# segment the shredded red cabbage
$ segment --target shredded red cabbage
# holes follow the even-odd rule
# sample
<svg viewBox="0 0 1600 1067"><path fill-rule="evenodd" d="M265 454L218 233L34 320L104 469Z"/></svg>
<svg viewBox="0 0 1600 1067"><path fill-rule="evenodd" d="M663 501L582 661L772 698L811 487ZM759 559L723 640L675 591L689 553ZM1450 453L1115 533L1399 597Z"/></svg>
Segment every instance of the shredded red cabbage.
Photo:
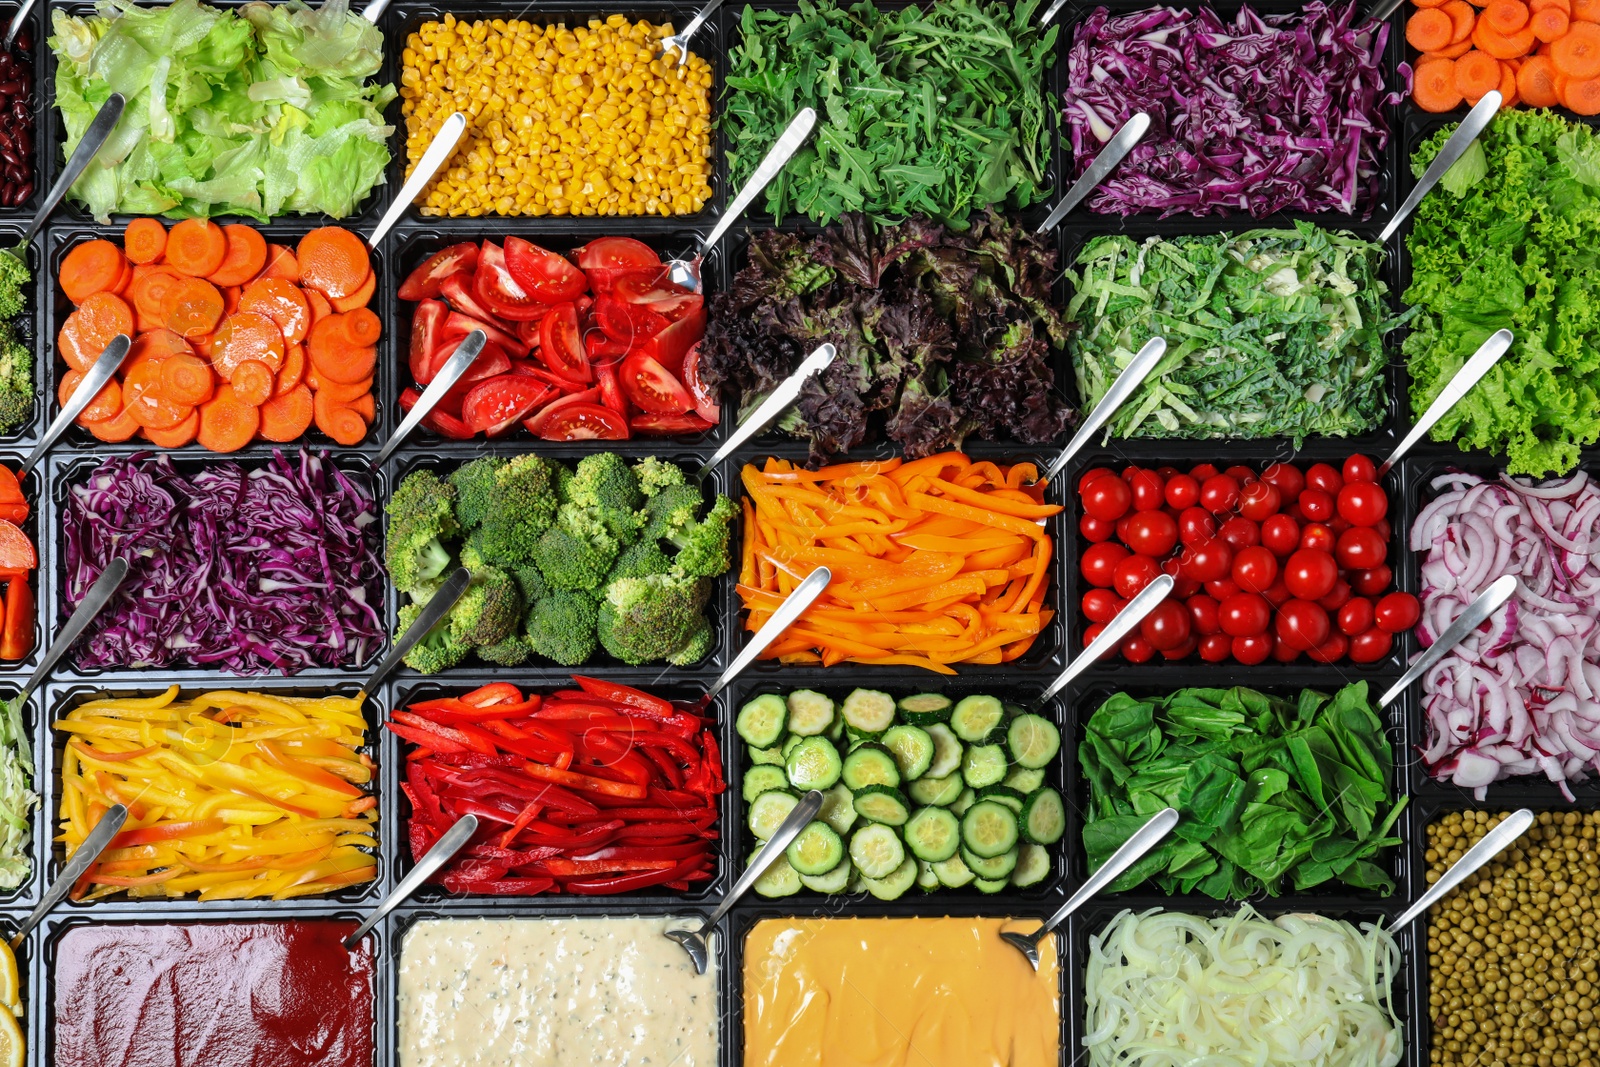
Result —
<svg viewBox="0 0 1600 1067"><path fill-rule="evenodd" d="M1118 17L1099 7L1077 29L1069 55L1064 115L1077 176L1124 121L1141 109L1152 117L1151 131L1087 201L1095 212L1124 215L1148 211L1202 215L1247 212L1259 218L1284 210L1370 214L1380 191L1381 154L1390 136L1382 108L1400 98L1385 91L1380 63L1389 30L1383 23L1373 32L1355 33L1350 27L1354 5L1334 7L1312 0L1297 14L1260 17L1246 5L1229 26L1209 7L1187 12L1161 6Z"/></svg>
<svg viewBox="0 0 1600 1067"><path fill-rule="evenodd" d="M83 483L70 486L64 520L67 607L74 608L111 559L126 554L132 566L118 593L77 645L78 668L222 667L239 674L294 673L304 669L362 665L381 647L385 629L379 617L383 578L378 553L379 511L372 497L325 458L302 450L297 467L278 452L266 466L248 471L232 461L212 464L190 478L177 472L167 457L143 452L104 461Z"/></svg>

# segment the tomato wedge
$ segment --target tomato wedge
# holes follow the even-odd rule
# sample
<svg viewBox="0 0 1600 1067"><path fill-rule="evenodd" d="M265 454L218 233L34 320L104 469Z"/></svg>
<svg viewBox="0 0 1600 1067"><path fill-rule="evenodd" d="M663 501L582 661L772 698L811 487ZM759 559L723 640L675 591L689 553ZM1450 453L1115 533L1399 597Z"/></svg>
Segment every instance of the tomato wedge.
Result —
<svg viewBox="0 0 1600 1067"><path fill-rule="evenodd" d="M628 303L646 305L660 314L667 315L697 303L703 304L703 298L698 294L671 281L666 267L630 271L617 277L612 292L618 299Z"/></svg>
<svg viewBox="0 0 1600 1067"><path fill-rule="evenodd" d="M649 246L632 238L608 237L598 239L576 249L570 255L587 276L589 284L596 294L609 293L617 278L625 273L645 268L658 268L661 262L657 253Z"/></svg>
<svg viewBox="0 0 1600 1067"><path fill-rule="evenodd" d="M10 521L0 520L0 570L30 570L36 568L38 564L37 556L33 543L19 527Z"/></svg>
<svg viewBox="0 0 1600 1067"><path fill-rule="evenodd" d="M690 348L702 340L706 329L706 316L702 304L654 336L643 346L642 351L654 359L671 373L676 374L681 373L686 355Z"/></svg>
<svg viewBox="0 0 1600 1067"><path fill-rule="evenodd" d="M634 416L630 421L630 428L639 434L649 436L664 436L697 433L701 433L714 428L713 424L692 413L678 415L668 415L645 413Z"/></svg>
<svg viewBox="0 0 1600 1067"><path fill-rule="evenodd" d="M511 372L511 362L502 348L490 342L466 370L461 377L440 400L437 407L452 415L460 417L466 395L477 382ZM435 377L456 349L455 342L448 342L435 353L434 372Z"/></svg>
<svg viewBox="0 0 1600 1067"><path fill-rule="evenodd" d="M627 406L624 399L615 367L609 364L602 364L597 367L597 376L602 404L623 415L627 415Z"/></svg>
<svg viewBox="0 0 1600 1067"><path fill-rule="evenodd" d="M490 312L501 318L513 321L537 318L544 315L549 306L524 289L509 271L502 247L486 239L482 244L478 266L474 276L473 293Z"/></svg>
<svg viewBox="0 0 1600 1067"><path fill-rule="evenodd" d="M487 320L495 316L478 302L471 292L474 276L469 274L461 273L446 278L441 287L441 295L454 309L472 317Z"/></svg>
<svg viewBox="0 0 1600 1067"><path fill-rule="evenodd" d="M597 440L626 440L630 435L628 424L621 415L607 407L591 403L575 403L564 406L543 424L539 436L545 440L558 441Z"/></svg>
<svg viewBox="0 0 1600 1067"><path fill-rule="evenodd" d="M621 367L621 378L624 391L635 406L645 412L664 415L680 415L693 409L695 404L684 386L656 360L641 351L636 351L625 358Z"/></svg>
<svg viewBox="0 0 1600 1067"><path fill-rule="evenodd" d="M414 381L420 385L429 384L436 370L431 361L432 354L439 346L443 325L449 314L449 307L438 299L424 299L416 307L412 322L408 355L409 367Z"/></svg>
<svg viewBox="0 0 1600 1067"><path fill-rule="evenodd" d="M628 304L611 296L603 294L596 299L594 307L595 322L610 339L627 344L640 344L666 329L670 324L666 317L655 312L645 305Z"/></svg>
<svg viewBox="0 0 1600 1067"><path fill-rule="evenodd" d="M440 332L441 339L447 340L466 336L475 329L483 330L487 339L503 348L509 355L524 356L529 352L529 346L517 337L490 323L453 310L446 319Z"/></svg>
<svg viewBox="0 0 1600 1067"><path fill-rule="evenodd" d="M550 394L551 387L532 378L505 373L474 384L466 394L462 407L462 420L473 433L485 432L492 436L502 433L512 425L532 412L542 400Z"/></svg>
<svg viewBox="0 0 1600 1067"><path fill-rule="evenodd" d="M721 418L720 405L715 394L704 385L699 375L700 345L697 343L691 347L685 357L682 379L685 386L694 402L695 412L701 418L712 424L720 424Z"/></svg>
<svg viewBox="0 0 1600 1067"><path fill-rule="evenodd" d="M473 242L464 242L449 246L432 255L410 273L396 292L400 299L413 302L439 296L442 282L453 274L462 273L470 276L477 268L480 248Z"/></svg>
<svg viewBox="0 0 1600 1067"><path fill-rule="evenodd" d="M541 322L539 357L553 373L573 380L586 383L593 380L593 371L585 352L580 332L576 306L570 302L554 306Z"/></svg>
<svg viewBox="0 0 1600 1067"><path fill-rule="evenodd" d="M467 440L474 437L474 433L460 420L443 412L437 406L422 419L423 425L446 438L460 440ZM416 389L407 387L400 395L398 401L402 410L409 412L420 399L420 394Z"/></svg>
<svg viewBox="0 0 1600 1067"><path fill-rule="evenodd" d="M508 236L504 244L505 264L513 279L531 296L547 304L554 304L576 299L587 291L588 285L583 273L562 256L518 237Z"/></svg>
<svg viewBox="0 0 1600 1067"><path fill-rule="evenodd" d="M560 397L547 404L524 422L524 426L531 434L540 435L544 426L557 412L570 405L579 404L595 404L599 399L600 390L597 386Z"/></svg>

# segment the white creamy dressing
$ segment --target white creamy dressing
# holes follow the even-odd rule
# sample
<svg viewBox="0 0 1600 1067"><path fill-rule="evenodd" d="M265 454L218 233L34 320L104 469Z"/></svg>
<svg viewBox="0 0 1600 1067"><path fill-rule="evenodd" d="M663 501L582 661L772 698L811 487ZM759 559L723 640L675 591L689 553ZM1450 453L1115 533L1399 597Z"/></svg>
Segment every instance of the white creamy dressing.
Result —
<svg viewBox="0 0 1600 1067"><path fill-rule="evenodd" d="M683 921L661 917L581 919L470 919L421 921L407 932L401 953L399 987L400 1064L407 1067L715 1067L718 1040L715 956L704 976L697 975L684 948L661 935L666 926Z"/></svg>

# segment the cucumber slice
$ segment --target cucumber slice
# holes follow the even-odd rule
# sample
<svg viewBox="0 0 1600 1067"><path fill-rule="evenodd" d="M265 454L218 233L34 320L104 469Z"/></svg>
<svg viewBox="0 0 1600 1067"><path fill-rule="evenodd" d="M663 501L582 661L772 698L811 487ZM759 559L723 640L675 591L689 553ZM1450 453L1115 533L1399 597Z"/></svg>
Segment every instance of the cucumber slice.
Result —
<svg viewBox="0 0 1600 1067"><path fill-rule="evenodd" d="M1020 850L1015 847L994 857L980 857L963 847L959 854L961 858L979 879L1008 879L1019 862Z"/></svg>
<svg viewBox="0 0 1600 1067"><path fill-rule="evenodd" d="M960 821L952 814L942 807L924 807L915 812L905 824L904 833L906 845L917 858L931 863L945 860L956 854L961 840Z"/></svg>
<svg viewBox="0 0 1600 1067"><path fill-rule="evenodd" d="M963 778L969 786L979 789L1000 783L1007 771L1007 758L1004 748L999 745L975 745L968 746L963 757L961 772Z"/></svg>
<svg viewBox="0 0 1600 1067"><path fill-rule="evenodd" d="M950 720L950 727L958 737L965 741L976 743L985 740L992 731L1001 725L1004 719L1004 710L1000 701L996 697L975 695L963 698L953 709Z"/></svg>
<svg viewBox="0 0 1600 1067"><path fill-rule="evenodd" d="M898 702L897 711L903 720L913 725L924 726L948 721L953 703L947 696L935 693L923 693L903 698Z"/></svg>
<svg viewBox="0 0 1600 1067"><path fill-rule="evenodd" d="M935 750L933 741L927 732L919 727L910 725L895 725L883 734L882 742L893 756L903 780L914 780L925 774L932 762Z"/></svg>
<svg viewBox="0 0 1600 1067"><path fill-rule="evenodd" d="M959 775L954 774L941 778L923 777L909 784L908 791L911 800L918 805L948 807L960 796L965 784Z"/></svg>
<svg viewBox="0 0 1600 1067"><path fill-rule="evenodd" d="M846 728L844 720L841 715L835 715L831 724L826 731L825 735L831 740L837 743L845 736Z"/></svg>
<svg viewBox="0 0 1600 1067"><path fill-rule="evenodd" d="M788 720L787 729L792 733L804 736L816 736L824 734L833 723L835 714L834 702L829 696L810 690L798 690L789 694L787 701Z"/></svg>
<svg viewBox="0 0 1600 1067"><path fill-rule="evenodd" d="M917 869L916 885L925 891L932 891L938 889L941 884L936 873L933 868L933 864L924 860L917 860Z"/></svg>
<svg viewBox="0 0 1600 1067"><path fill-rule="evenodd" d="M786 897L798 893L802 886L799 875L791 865L785 855L780 854L774 858L762 875L754 882L752 887L757 894L770 898ZM754 860L754 852L749 859Z"/></svg>
<svg viewBox="0 0 1600 1067"><path fill-rule="evenodd" d="M843 892L855 875L855 868L846 858L831 870L821 875L800 875L800 881L804 887L815 892L831 894Z"/></svg>
<svg viewBox="0 0 1600 1067"><path fill-rule="evenodd" d="M963 753L963 745L950 728L943 723L935 723L924 728L934 746L933 757L929 766L924 773L930 777L945 777L956 772L960 766Z"/></svg>
<svg viewBox="0 0 1600 1067"><path fill-rule="evenodd" d="M1018 863L1011 875L1012 884L1020 888L1034 885L1042 881L1051 873L1053 865L1046 849L1036 844L1025 843L1020 846Z"/></svg>
<svg viewBox="0 0 1600 1067"><path fill-rule="evenodd" d="M916 861L907 856L901 864L885 877L880 879L865 877L863 879L867 892L881 900L895 900L904 894L915 882L917 875Z"/></svg>
<svg viewBox="0 0 1600 1067"><path fill-rule="evenodd" d="M859 829L852 835L849 846L849 858L863 878L886 877L896 869L906 858L905 848L900 838L892 828L881 824L870 824Z"/></svg>
<svg viewBox="0 0 1600 1067"><path fill-rule="evenodd" d="M788 716L787 707L783 698L775 694L762 694L744 704L736 717L736 730L740 737L753 747L764 748L774 745L783 734Z"/></svg>
<svg viewBox="0 0 1600 1067"><path fill-rule="evenodd" d="M961 888L971 883L974 879L975 875L958 854L949 859L932 865L942 885L952 888Z"/></svg>
<svg viewBox="0 0 1600 1067"><path fill-rule="evenodd" d="M891 826L903 826L910 817L909 805L904 797L898 790L888 786L872 785L856 792L852 801L857 814L871 821Z"/></svg>
<svg viewBox="0 0 1600 1067"><path fill-rule="evenodd" d="M1014 767L1006 776L1002 784L1017 790L1025 796L1042 786L1045 781L1045 771L1038 769Z"/></svg>
<svg viewBox="0 0 1600 1067"><path fill-rule="evenodd" d="M999 855L1014 847L1018 838L1018 817L1009 808L993 800L979 800L961 817L962 844L977 856L987 858Z"/></svg>
<svg viewBox="0 0 1600 1067"><path fill-rule="evenodd" d="M747 746L747 750L751 763L755 765L770 765L782 768L786 762L780 746L776 744L761 749L754 746Z"/></svg>
<svg viewBox="0 0 1600 1067"><path fill-rule="evenodd" d="M1059 841L1064 834L1066 823L1063 799L1057 791L1049 787L1043 787L1030 794L1026 799L1020 814L1022 832L1027 841L1041 845L1050 845Z"/></svg>
<svg viewBox="0 0 1600 1067"><path fill-rule="evenodd" d="M747 770L743 778L742 791L743 799L747 804L753 801L762 793L773 790L787 790L789 783L788 778L780 768L768 765L756 765Z"/></svg>
<svg viewBox="0 0 1600 1067"><path fill-rule="evenodd" d="M887 693L859 688L847 695L840 710L847 726L860 734L874 737L881 734L894 723L895 702Z"/></svg>
<svg viewBox="0 0 1600 1067"><path fill-rule="evenodd" d="M855 792L869 786L878 785L896 787L900 784L901 778L898 766L889 750L879 743L867 742L850 751L843 761L841 781Z"/></svg>
<svg viewBox="0 0 1600 1067"><path fill-rule="evenodd" d="M993 894L998 893L1007 888L1010 883L1005 878L997 879L976 878L974 882L975 887L984 894Z"/></svg>
<svg viewBox="0 0 1600 1067"><path fill-rule="evenodd" d="M1015 812L1020 813L1026 798L1024 793L1003 784L998 784L985 787L977 791L977 799L992 799L1009 807Z"/></svg>
<svg viewBox="0 0 1600 1067"><path fill-rule="evenodd" d="M798 735L790 734L786 736L781 745L780 751L786 763L793 750L805 739Z"/></svg>
<svg viewBox="0 0 1600 1067"><path fill-rule="evenodd" d="M1060 733L1055 724L1037 714L1022 714L1013 719L1007 728L1007 742L1013 760L1022 767L1032 769L1043 768L1053 760L1059 751L1061 742Z"/></svg>
<svg viewBox="0 0 1600 1067"><path fill-rule="evenodd" d="M752 834L759 840L767 840L775 833L783 821L798 803L798 797L787 791L773 790L761 793L750 805L747 822Z"/></svg>
<svg viewBox="0 0 1600 1067"><path fill-rule="evenodd" d="M813 736L797 737L798 743L788 752L786 763L786 772L789 783L802 792L813 789L826 790L839 781L842 764L837 748L825 738Z"/></svg>
<svg viewBox="0 0 1600 1067"><path fill-rule="evenodd" d="M789 862L799 874L814 876L824 874L838 866L844 857L844 845L838 834L825 822L814 820L806 825L787 847L785 854Z"/></svg>
<svg viewBox="0 0 1600 1067"><path fill-rule="evenodd" d="M964 787L957 799L950 807L951 812L959 817L964 815L976 801L976 791L969 787Z"/></svg>
<svg viewBox="0 0 1600 1067"><path fill-rule="evenodd" d="M824 793L823 803L818 816L823 821L827 823L838 833L842 835L848 833L858 818L853 805L853 794L842 782L836 784Z"/></svg>

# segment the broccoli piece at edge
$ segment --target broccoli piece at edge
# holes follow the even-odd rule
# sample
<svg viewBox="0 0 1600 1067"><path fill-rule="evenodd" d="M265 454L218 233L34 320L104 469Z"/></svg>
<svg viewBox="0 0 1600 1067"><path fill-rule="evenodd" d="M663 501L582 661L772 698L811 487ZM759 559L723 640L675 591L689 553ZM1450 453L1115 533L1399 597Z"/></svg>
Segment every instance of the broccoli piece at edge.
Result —
<svg viewBox="0 0 1600 1067"><path fill-rule="evenodd" d="M611 655L631 665L674 659L692 651L695 644L704 641L701 632L707 622L701 613L709 598L710 583L702 579L692 578L673 573L623 579L609 585L598 615L597 632L601 643Z"/></svg>
<svg viewBox="0 0 1600 1067"><path fill-rule="evenodd" d="M579 460L573 480L566 488L566 499L571 505L591 510L601 519L613 537L623 544L630 544L638 539L641 523L638 510L644 502L637 480L624 459L614 453L596 453Z"/></svg>
<svg viewBox="0 0 1600 1067"><path fill-rule="evenodd" d="M671 560L655 540L646 540L630 546L621 552L606 579L607 585L624 578L641 577L669 572L673 565Z"/></svg>
<svg viewBox="0 0 1600 1067"><path fill-rule="evenodd" d="M520 665L530 657L533 651L526 639L514 633L501 642L488 646L481 646L476 649L477 655L482 659L500 666L511 667Z"/></svg>
<svg viewBox="0 0 1600 1067"><path fill-rule="evenodd" d="M448 617L438 624L408 652L404 659L406 665L424 674L434 674L458 665L472 650L472 646L457 639L453 634ZM422 605L414 603L402 606L399 611L396 637L408 630L420 613Z"/></svg>
<svg viewBox="0 0 1600 1067"><path fill-rule="evenodd" d="M0 323L0 433L7 433L29 421L34 413L35 391L33 376L34 361L30 350L18 340L11 323ZM10 260L10 256L0 257Z"/></svg>
<svg viewBox="0 0 1600 1067"><path fill-rule="evenodd" d="M510 576L497 568L486 568L474 573L472 582L448 615L451 632L456 639L473 646L488 646L497 645L515 632L521 611L520 595Z"/></svg>
<svg viewBox="0 0 1600 1067"><path fill-rule="evenodd" d="M25 264L17 257L8 255L0 266L0 318L11 320L21 313L25 305L25 291L32 280L31 273Z"/></svg>
<svg viewBox="0 0 1600 1067"><path fill-rule="evenodd" d="M672 462L651 456L643 459L633 467L633 471L641 491L647 497L653 497L660 489L687 484L683 470Z"/></svg>
<svg viewBox="0 0 1600 1067"><path fill-rule="evenodd" d="M389 521L385 541L385 564L394 585L402 591L425 590L431 595L431 586L450 564L451 555L441 542L460 533L454 513L455 489L431 470L418 470L407 476L400 484L386 506Z"/></svg>
<svg viewBox="0 0 1600 1067"><path fill-rule="evenodd" d="M593 596L582 592L554 591L537 601L529 612L527 622L527 639L535 652L563 666L577 666L586 662L593 654L597 645L596 630L598 606Z"/></svg>
<svg viewBox="0 0 1600 1067"><path fill-rule="evenodd" d="M449 481L457 493L456 514L462 529L471 530L482 524L484 517L495 507L495 475L507 463L503 458L490 456L477 459L463 465L450 474Z"/></svg>
<svg viewBox="0 0 1600 1067"><path fill-rule="evenodd" d="M730 497L718 495L713 507L704 519L666 535L666 539L679 550L674 559L675 568L691 578L711 578L725 573L732 565L730 550L731 528L738 511Z"/></svg>

